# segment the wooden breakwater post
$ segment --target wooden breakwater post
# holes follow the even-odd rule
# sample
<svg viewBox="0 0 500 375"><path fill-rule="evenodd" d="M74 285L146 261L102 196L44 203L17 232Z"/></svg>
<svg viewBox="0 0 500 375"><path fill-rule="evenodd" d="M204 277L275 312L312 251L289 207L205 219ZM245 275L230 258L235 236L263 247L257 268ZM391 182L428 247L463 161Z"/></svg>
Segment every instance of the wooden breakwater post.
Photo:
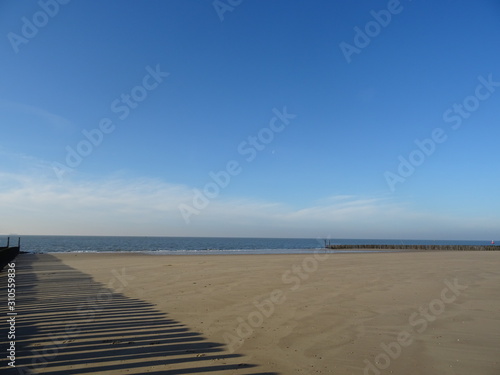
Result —
<svg viewBox="0 0 500 375"><path fill-rule="evenodd" d="M16 258L20 251L20 246L21 240L19 236L18 241L18 245L14 247L10 247L10 237L8 237L7 240L7 246L3 247L0 247L0 271L10 262Z"/></svg>
<svg viewBox="0 0 500 375"><path fill-rule="evenodd" d="M331 245L329 244L325 246L327 249L336 250L352 249L359 250L413 250L426 251L431 250L470 251L500 251L500 246L496 245L488 245L484 246L478 245L394 245L373 245L369 244L363 245Z"/></svg>

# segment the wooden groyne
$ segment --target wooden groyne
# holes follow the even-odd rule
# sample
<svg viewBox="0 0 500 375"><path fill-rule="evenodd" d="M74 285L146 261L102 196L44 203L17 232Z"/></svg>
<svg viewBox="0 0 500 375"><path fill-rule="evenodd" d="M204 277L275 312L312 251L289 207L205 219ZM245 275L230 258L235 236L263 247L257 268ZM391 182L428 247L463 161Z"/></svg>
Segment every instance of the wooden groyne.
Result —
<svg viewBox="0 0 500 375"><path fill-rule="evenodd" d="M422 251L435 250L466 251L500 251L500 246L496 245L479 246L469 245L395 245L372 245L368 244L362 245L343 245L329 244L324 246L326 249L337 250L351 249L368 250L418 250Z"/></svg>
<svg viewBox="0 0 500 375"><path fill-rule="evenodd" d="M15 257L19 254L20 250L20 238L18 238L18 241L17 246L10 246L10 237L8 237L7 240L7 246L3 247L0 247L0 271L10 262L15 259Z"/></svg>

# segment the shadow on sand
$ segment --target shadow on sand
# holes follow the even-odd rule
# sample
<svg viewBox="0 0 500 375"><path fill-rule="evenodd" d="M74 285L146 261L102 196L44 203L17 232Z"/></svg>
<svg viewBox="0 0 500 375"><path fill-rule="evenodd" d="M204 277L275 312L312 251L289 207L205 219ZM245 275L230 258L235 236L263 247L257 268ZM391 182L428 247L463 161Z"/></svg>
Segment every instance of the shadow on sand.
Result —
<svg viewBox="0 0 500 375"><path fill-rule="evenodd" d="M182 323L168 318L166 314L155 309L154 305L137 299L130 298L120 293L125 282L116 270L108 285L97 283L88 275L66 265L51 255L21 254L16 261L16 369L5 370L9 360L2 354L1 372L14 374L47 373L54 375L85 374L193 374L214 373L219 374L278 375L270 372L255 372L257 365L244 362L243 355L228 353L223 343L210 342L199 333L192 331ZM6 271L0 275L1 306L7 306ZM7 332L3 329L2 342L2 353L7 353ZM43 294L40 287L43 283Z"/></svg>

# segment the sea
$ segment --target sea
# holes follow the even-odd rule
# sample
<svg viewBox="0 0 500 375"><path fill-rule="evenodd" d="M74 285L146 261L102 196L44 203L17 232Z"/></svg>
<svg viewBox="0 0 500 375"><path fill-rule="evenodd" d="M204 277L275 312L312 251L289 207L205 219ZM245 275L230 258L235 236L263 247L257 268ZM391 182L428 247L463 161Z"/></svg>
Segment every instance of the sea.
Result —
<svg viewBox="0 0 500 375"><path fill-rule="evenodd" d="M31 236L20 236L21 251L32 253L60 253L64 252L93 253L126 253L133 252L153 254L180 255L209 254L297 254L310 253L316 250L338 253L352 251L336 250L325 250L325 243L345 245L367 244L382 245L483 245L489 245L491 241L418 240L382 239L346 239L282 238L234 238L202 237L149 237L115 236ZM11 235L9 244L14 247L18 242L18 236ZM8 236L0 236L0 246L6 246Z"/></svg>

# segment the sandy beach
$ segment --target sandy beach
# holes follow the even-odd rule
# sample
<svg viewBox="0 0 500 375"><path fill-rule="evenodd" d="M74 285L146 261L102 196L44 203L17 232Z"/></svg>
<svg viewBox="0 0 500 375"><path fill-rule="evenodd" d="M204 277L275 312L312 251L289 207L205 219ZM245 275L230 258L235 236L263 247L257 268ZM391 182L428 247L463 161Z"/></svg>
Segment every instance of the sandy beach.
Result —
<svg viewBox="0 0 500 375"><path fill-rule="evenodd" d="M332 254L316 253L300 255L235 255L167 256L131 254L67 254L19 255L16 265L16 369L15 373L82 374L317 374L499 375L500 368L500 252L446 252ZM6 306L6 272L1 272L2 305Z"/></svg>

